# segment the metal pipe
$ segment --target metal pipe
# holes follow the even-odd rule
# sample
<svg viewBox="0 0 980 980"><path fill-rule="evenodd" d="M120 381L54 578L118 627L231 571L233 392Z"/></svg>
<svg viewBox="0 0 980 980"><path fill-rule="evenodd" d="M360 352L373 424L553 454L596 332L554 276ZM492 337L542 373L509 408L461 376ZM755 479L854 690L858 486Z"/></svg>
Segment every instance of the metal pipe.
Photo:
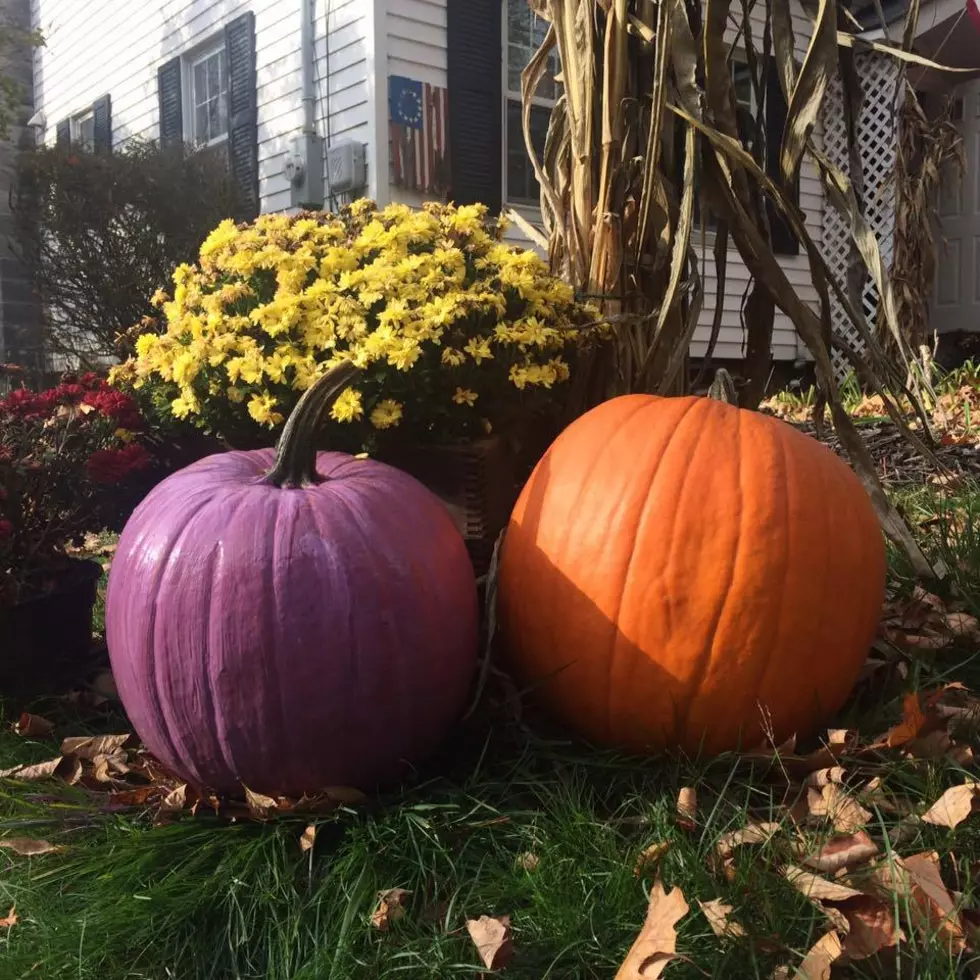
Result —
<svg viewBox="0 0 980 980"><path fill-rule="evenodd" d="M316 0L300 0L301 29L300 36L302 79L303 133L316 135L315 116L315 74L314 26L315 18Z"/></svg>

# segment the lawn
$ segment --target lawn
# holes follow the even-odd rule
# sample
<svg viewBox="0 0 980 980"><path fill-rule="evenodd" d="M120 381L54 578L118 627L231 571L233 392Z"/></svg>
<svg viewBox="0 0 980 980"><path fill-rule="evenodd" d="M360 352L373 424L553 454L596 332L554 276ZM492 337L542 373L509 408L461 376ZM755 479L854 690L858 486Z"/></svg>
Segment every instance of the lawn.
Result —
<svg viewBox="0 0 980 980"><path fill-rule="evenodd" d="M975 702L952 682L980 691L980 666L971 617L980 613L980 485L964 482L945 490L928 484L896 492L898 502L927 545L952 571L943 596L910 602L915 585L899 557L892 555L892 632L873 651L868 673L835 726L852 730L847 742L805 745L711 760L627 758L576 743L516 702L494 673L477 708L426 772L399 792L315 817L287 813L261 821L216 815L207 808L163 820L153 807L119 807L106 792L58 781L0 780L0 917L12 908L16 923L0 931L0 977L77 980L294 980L479 977L489 972L481 956L516 980L612 980L643 924L651 889L664 890L660 953L669 949L673 921L677 921L676 953L663 975L671 979L794 977L806 957L805 977L829 977L833 927L851 955L834 977L913 976L926 980L980 975L980 960L967 951L980 904L980 816L961 813L936 823L919 819L949 789L968 780L979 727ZM64 736L129 731L118 706L81 700L8 705L0 740L0 769L53 758ZM22 709L53 721L54 732L35 737L17 735L12 727ZM670 956L641 958L629 977L659 977ZM820 886L801 888L800 867L820 875ZM894 884L907 871L912 887ZM929 695L944 692L931 710Z"/></svg>

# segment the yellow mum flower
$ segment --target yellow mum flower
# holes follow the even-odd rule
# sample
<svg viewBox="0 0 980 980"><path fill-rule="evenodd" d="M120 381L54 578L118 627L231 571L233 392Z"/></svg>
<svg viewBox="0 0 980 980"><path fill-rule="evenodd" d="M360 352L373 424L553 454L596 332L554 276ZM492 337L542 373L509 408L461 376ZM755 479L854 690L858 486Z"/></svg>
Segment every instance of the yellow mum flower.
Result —
<svg viewBox="0 0 980 980"><path fill-rule="evenodd" d="M479 395L470 389L465 389L457 387L452 397L453 402L460 405L464 404L473 407Z"/></svg>
<svg viewBox="0 0 980 980"><path fill-rule="evenodd" d="M171 410L174 416L179 419L185 418L191 414L198 414L200 410L200 402L191 388L182 388L180 396L171 402Z"/></svg>
<svg viewBox="0 0 980 980"><path fill-rule="evenodd" d="M274 411L277 404L276 399L267 393L262 395L253 395L248 404L249 415L258 423L272 427L283 421L283 414Z"/></svg>
<svg viewBox="0 0 980 980"><path fill-rule="evenodd" d="M150 300L150 304L155 307L161 307L168 301L168 294L162 289L157 289L152 296Z"/></svg>
<svg viewBox="0 0 980 980"><path fill-rule="evenodd" d="M377 404L370 414L370 420L373 426L378 429L386 429L398 425L403 416L403 408L402 404L392 399L384 399Z"/></svg>
<svg viewBox="0 0 980 980"><path fill-rule="evenodd" d="M455 367L461 365L465 360L465 355L461 352L452 348L446 348L442 351L441 358L441 364Z"/></svg>
<svg viewBox="0 0 980 980"><path fill-rule="evenodd" d="M464 346L464 350L469 354L478 365L484 360L488 360L493 359L493 355L490 349L490 344L488 339L484 338L473 338Z"/></svg>
<svg viewBox="0 0 980 980"><path fill-rule="evenodd" d="M363 418L363 407L361 394L355 389L349 387L343 391L333 404L330 414L336 420L342 422L349 422Z"/></svg>

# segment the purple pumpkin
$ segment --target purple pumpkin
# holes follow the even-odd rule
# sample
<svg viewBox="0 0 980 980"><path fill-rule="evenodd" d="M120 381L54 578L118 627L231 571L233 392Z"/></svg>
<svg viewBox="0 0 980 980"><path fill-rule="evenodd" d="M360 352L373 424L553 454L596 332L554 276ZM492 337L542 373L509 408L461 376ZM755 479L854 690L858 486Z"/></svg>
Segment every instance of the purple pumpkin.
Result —
<svg viewBox="0 0 980 980"><path fill-rule="evenodd" d="M183 778L220 791L251 790L295 796L339 785L367 788L399 777L436 747L463 709L476 666L478 612L474 573L462 538L443 503L412 477L380 462L312 449L320 419L357 370L346 364L333 370L306 392L287 423L277 451L230 452L205 458L166 478L138 507L122 533L112 566L106 602L107 642L121 700L136 730L152 753Z"/></svg>

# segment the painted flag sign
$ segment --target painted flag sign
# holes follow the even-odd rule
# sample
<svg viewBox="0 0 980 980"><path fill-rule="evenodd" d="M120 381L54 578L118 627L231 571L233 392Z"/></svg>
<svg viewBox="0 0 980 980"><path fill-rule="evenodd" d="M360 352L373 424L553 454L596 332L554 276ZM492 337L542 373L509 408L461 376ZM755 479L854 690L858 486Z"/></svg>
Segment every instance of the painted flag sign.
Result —
<svg viewBox="0 0 980 980"><path fill-rule="evenodd" d="M448 143L448 93L446 88L441 88L400 76L389 76L389 105L392 176L395 186L441 196L447 193L449 188Z"/></svg>

